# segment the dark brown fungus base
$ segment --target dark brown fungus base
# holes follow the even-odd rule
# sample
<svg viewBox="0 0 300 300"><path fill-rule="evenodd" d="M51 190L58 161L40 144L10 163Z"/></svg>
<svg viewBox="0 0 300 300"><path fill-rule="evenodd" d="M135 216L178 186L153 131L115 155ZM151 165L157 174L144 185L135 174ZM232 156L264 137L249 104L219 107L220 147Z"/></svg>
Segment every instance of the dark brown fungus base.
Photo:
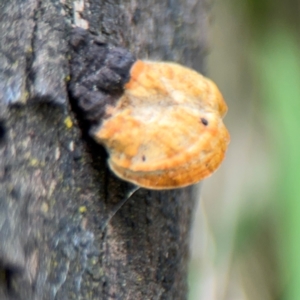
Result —
<svg viewBox="0 0 300 300"><path fill-rule="evenodd" d="M70 41L72 52L70 62L70 70L71 76L69 86L70 97L75 101L76 106L80 109L84 119L88 120L93 124L99 125L105 114L105 108L106 104L114 106L116 102L122 94L125 83L129 81L130 70L136 59L128 50L103 43L100 38L81 28L75 28L72 32Z"/></svg>

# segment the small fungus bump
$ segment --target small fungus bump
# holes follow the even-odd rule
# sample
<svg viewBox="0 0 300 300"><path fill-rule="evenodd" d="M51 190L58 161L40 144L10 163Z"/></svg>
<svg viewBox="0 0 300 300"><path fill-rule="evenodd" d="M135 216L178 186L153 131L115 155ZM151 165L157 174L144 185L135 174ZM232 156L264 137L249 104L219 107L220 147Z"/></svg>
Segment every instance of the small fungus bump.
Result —
<svg viewBox="0 0 300 300"><path fill-rule="evenodd" d="M205 126L209 125L208 124L208 120L204 118L201 118L201 123Z"/></svg>

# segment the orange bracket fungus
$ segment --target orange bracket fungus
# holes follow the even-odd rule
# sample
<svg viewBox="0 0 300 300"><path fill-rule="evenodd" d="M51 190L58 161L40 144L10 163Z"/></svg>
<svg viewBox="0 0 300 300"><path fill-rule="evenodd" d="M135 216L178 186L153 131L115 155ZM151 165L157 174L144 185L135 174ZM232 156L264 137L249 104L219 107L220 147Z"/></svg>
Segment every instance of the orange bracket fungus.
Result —
<svg viewBox="0 0 300 300"><path fill-rule="evenodd" d="M217 86L209 79L195 71L175 63L138 60L129 52L123 48L110 46L102 42L81 29L76 29L71 41L74 50L74 54L71 62L71 77L70 90L73 98L77 99L78 105L92 125L91 134L96 141L105 147L109 155L108 163L111 170L119 177L140 187L151 189L168 189L184 187L198 182L211 175L219 166L223 160L230 140L229 134L222 120L227 110L226 104Z"/></svg>

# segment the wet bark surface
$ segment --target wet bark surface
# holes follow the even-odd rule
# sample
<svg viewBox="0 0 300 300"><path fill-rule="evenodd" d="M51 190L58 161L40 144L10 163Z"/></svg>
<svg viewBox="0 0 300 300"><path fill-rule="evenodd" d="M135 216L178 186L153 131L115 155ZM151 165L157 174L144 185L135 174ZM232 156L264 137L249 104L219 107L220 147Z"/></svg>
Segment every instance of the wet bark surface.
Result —
<svg viewBox="0 0 300 300"><path fill-rule="evenodd" d="M69 40L73 26L81 26L98 35L106 43L124 47L140 58L175 61L203 72L203 59L207 45L206 32L207 8L204 1L191 0L187 1L128 1L12 0L0 2L0 267L0 299L37 299L187 299L187 269L190 227L195 206L193 187L175 190L161 191L138 190L117 213L107 225L103 226L114 206L123 198L130 186L117 178L107 169L105 150L88 136L88 127L74 107L68 93L70 49Z"/></svg>

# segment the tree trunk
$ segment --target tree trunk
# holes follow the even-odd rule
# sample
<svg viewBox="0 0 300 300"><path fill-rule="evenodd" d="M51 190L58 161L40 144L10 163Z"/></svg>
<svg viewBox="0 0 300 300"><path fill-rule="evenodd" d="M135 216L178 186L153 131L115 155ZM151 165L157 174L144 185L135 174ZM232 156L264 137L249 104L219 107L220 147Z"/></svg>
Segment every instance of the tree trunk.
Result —
<svg viewBox="0 0 300 300"><path fill-rule="evenodd" d="M206 48L206 7L204 1L194 0L150 1L50 0L12 0L0 2L0 262L0 299L22 299L27 300L60 299L187 299L187 269L190 225L195 204L192 187L177 190L161 191L138 190L117 213L105 228L102 226L116 203L123 198L129 185L115 177L106 167L106 152L87 136L85 126L78 122L69 102L67 84L69 77L69 37L73 25L84 27L104 37L106 41L130 49L137 57L175 61L203 72L203 58Z"/></svg>

